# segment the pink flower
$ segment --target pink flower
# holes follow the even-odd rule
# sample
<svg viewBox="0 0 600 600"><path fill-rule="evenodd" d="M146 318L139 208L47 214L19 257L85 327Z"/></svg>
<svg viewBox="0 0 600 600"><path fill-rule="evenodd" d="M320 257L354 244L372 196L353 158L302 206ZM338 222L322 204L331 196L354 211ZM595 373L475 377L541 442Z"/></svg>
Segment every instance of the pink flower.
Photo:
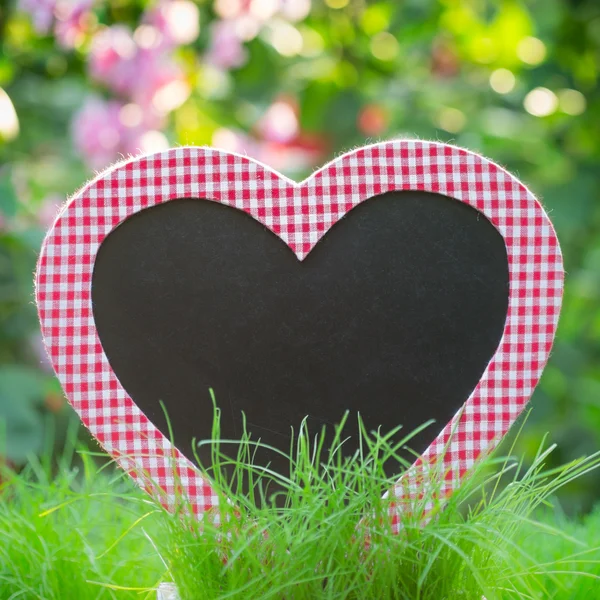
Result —
<svg viewBox="0 0 600 600"><path fill-rule="evenodd" d="M252 0L214 0L214 10L217 15L223 19L233 19L249 13L250 7L252 3Z"/></svg>
<svg viewBox="0 0 600 600"><path fill-rule="evenodd" d="M65 198L57 194L50 194L43 199L37 212L37 217L39 222L43 229L47 230L52 226L57 216L60 209L65 202Z"/></svg>
<svg viewBox="0 0 600 600"><path fill-rule="evenodd" d="M91 76L98 81L106 85L118 94L128 94L138 80L136 56L139 50L133 39L131 31L128 27L121 25L115 25L103 29L94 37L89 57L89 68Z"/></svg>
<svg viewBox="0 0 600 600"><path fill-rule="evenodd" d="M146 124L150 127L160 127L164 115L180 105L187 97L189 90L184 78L182 69L174 62L169 53L165 53L160 47L139 48L129 29L123 26L113 26L102 31L95 37L90 55L90 72L96 80L103 83L114 92L131 100L142 107L145 112ZM156 96L162 90L166 90L162 95Z"/></svg>
<svg viewBox="0 0 600 600"><path fill-rule="evenodd" d="M281 0L215 0L214 7L215 13L222 19L236 25L234 26L238 37L244 41L248 41L256 37L264 25L270 20L277 15L280 8Z"/></svg>
<svg viewBox="0 0 600 600"><path fill-rule="evenodd" d="M294 106L290 103L282 100L273 103L267 110L257 126L260 133L265 140L284 144L292 141L298 135L299 129L299 125L298 120Z"/></svg>
<svg viewBox="0 0 600 600"><path fill-rule="evenodd" d="M86 26L86 18L95 0L19 0L19 7L31 15L34 27L38 33L45 34L49 33L54 23L54 32L58 42L64 47L69 48L74 47L78 39L85 30Z"/></svg>
<svg viewBox="0 0 600 600"><path fill-rule="evenodd" d="M322 161L326 148L326 141L319 136L310 136L305 134L301 134L291 142L286 144L280 144L272 142L265 142L265 149L263 161L277 170L291 175L311 170Z"/></svg>
<svg viewBox="0 0 600 600"><path fill-rule="evenodd" d="M56 38L60 45L66 48L73 48L86 30L86 19L95 0L58 0L55 9L56 22L54 31Z"/></svg>
<svg viewBox="0 0 600 600"><path fill-rule="evenodd" d="M146 118L160 120L161 116L176 108L187 99L187 93L182 96L182 91L172 84L180 81L183 85L183 91L187 90L182 69L168 56L163 55L147 50L139 50L136 59L136 78L130 88L130 98L146 110ZM160 95L160 90L166 90L166 94ZM152 126L158 126L157 122Z"/></svg>
<svg viewBox="0 0 600 600"><path fill-rule="evenodd" d="M86 163L91 167L98 170L104 168L124 156L165 149L168 145L167 138L156 129L162 122L157 125L156 116L148 117L148 112L135 103L125 103L113 100L107 101L91 96L76 115L72 123L72 133L75 146L81 153Z"/></svg>
<svg viewBox="0 0 600 600"><path fill-rule="evenodd" d="M209 48L205 55L205 59L208 63L225 70L239 67L245 64L248 58L247 51L243 45L241 40L236 31L236 22L229 20L223 20L219 21L214 21L211 25L211 32Z"/></svg>
<svg viewBox="0 0 600 600"><path fill-rule="evenodd" d="M236 130L224 128L220 128L214 132L212 140L212 145L217 148L247 156L263 162L266 156L264 143L259 140L253 138L243 132Z"/></svg>
<svg viewBox="0 0 600 600"><path fill-rule="evenodd" d="M76 115L72 124L75 147L82 153L84 159L92 168L100 169L105 167L117 158L123 145L123 127L119 117L122 106L118 101L107 102L91 97Z"/></svg>
<svg viewBox="0 0 600 600"><path fill-rule="evenodd" d="M56 0L20 0L18 5L21 10L30 14L31 15L33 24L36 31L41 34L45 34L50 31L54 18L54 13L56 4Z"/></svg>
<svg viewBox="0 0 600 600"><path fill-rule="evenodd" d="M157 4L145 14L144 23L155 28L160 35L162 43L168 47L173 47L194 42L198 37L200 29L200 17L199 10L196 4L188 0L160 0Z"/></svg>
<svg viewBox="0 0 600 600"><path fill-rule="evenodd" d="M244 155L259 161L278 171L293 174L311 169L321 161L326 149L324 140L320 138L313 138L305 136L300 136L293 143L283 144L257 139L237 130L221 128L214 133L212 143L214 147Z"/></svg>

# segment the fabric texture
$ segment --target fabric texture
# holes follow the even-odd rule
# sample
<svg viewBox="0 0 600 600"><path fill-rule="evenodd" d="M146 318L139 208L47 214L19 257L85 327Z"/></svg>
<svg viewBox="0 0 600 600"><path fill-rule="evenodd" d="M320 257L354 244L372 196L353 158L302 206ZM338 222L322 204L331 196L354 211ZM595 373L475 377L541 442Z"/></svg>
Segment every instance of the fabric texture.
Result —
<svg viewBox="0 0 600 600"><path fill-rule="evenodd" d="M302 260L332 226L352 208L368 198L394 190L418 190L442 194L471 205L486 216L504 237L508 258L510 286L508 312L502 339L481 379L461 409L409 471L390 490L395 502L391 516L396 532L401 526L401 514L423 500L428 478L437 477L436 498L448 497L481 455L490 451L505 434L530 399L548 358L558 322L564 278L562 259L557 237L542 206L524 185L497 165L476 154L448 145L423 141L399 140L364 147L339 157L299 184L248 158L209 148L183 147L133 159L105 171L76 194L61 211L43 243L36 276L36 297L45 345L67 397L93 435L129 474L168 508L173 509L182 490L199 516L219 505L214 488L137 407L113 373L96 331L91 305L91 281L96 254L105 237L126 218L147 207L178 198L205 198L244 210L279 236ZM434 503L432 498L424 504L424 519Z"/></svg>

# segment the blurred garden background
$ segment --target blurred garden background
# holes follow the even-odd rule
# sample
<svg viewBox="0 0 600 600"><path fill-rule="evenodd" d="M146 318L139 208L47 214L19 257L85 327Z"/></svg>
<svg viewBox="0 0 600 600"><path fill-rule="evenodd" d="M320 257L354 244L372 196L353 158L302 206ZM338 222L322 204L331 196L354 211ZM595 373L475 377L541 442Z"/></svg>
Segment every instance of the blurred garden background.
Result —
<svg viewBox="0 0 600 600"><path fill-rule="evenodd" d="M96 172L122 158L179 144L210 145L251 155L297 180L341 152L369 142L396 137L414 137L447 141L481 153L514 172L541 198L556 227L565 257L567 280L564 307L553 354L532 403L532 410L518 442L517 452L531 458L545 432L559 447L553 458L558 464L600 449L600 45L600 3L596 0L222 0L109 0L1 0L0 13L0 460L19 468L29 455L53 452L74 420L44 355L33 298L33 273L40 245L62 202ZM582 478L563 491L560 504L570 514L586 513L600 497L600 478Z"/></svg>

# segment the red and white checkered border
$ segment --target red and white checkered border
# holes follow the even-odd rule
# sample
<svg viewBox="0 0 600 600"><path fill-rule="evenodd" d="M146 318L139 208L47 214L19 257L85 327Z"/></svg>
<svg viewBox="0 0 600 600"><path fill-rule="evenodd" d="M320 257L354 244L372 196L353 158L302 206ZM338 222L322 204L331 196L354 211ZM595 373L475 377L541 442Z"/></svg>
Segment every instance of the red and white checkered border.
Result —
<svg viewBox="0 0 600 600"><path fill-rule="evenodd" d="M510 285L508 312L502 339L481 379L457 415L445 427L415 465L391 491L400 509L423 497L422 476L426 465L442 466L441 496L449 495L479 456L495 446L525 407L547 361L558 322L563 286L563 265L558 241L547 215L531 192L504 169L476 154L448 145L425 141L399 140L359 148L336 159L300 183L293 182L262 164L243 156L203 147L183 147L133 159L105 171L79 191L62 210L44 241L36 275L36 295L43 337L53 365L70 402L98 441L137 481L173 510L179 491L183 489L198 516L218 505L216 491L136 406L115 375L102 348L94 322L91 301L92 272L99 247L108 234L125 219L149 206L184 197L205 198L244 210L279 236L302 260L336 221L365 199L394 190L418 190L443 194L473 206L489 219L505 239L508 257ZM398 510L392 509L394 528L399 529Z"/></svg>

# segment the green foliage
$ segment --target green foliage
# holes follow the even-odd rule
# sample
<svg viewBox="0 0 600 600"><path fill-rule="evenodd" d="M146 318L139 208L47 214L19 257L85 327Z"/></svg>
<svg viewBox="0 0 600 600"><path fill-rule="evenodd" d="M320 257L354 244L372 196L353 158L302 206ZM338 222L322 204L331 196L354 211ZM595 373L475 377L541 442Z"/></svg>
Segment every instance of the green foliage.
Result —
<svg viewBox="0 0 600 600"><path fill-rule="evenodd" d="M254 447L246 436L237 460L228 459L213 445L220 507L200 521L188 515L183 497L180 514L170 515L143 495L123 475L97 469L89 453L81 454L81 468L73 469L68 448L55 478L49 476L49 466L34 461L20 474L4 471L0 515L0 597L46 600L69 598L88 599L151 598L159 581L176 581L182 600L239 598L356 599L369 598L419 600L450 598L501 600L512 598L568 599L596 597L600 589L600 540L597 529L565 521L548 510L553 494L565 484L600 466L600 454L549 470L544 466L553 449L539 450L530 469L511 459L489 457L442 509L428 484L422 499L402 514L400 534L392 534L389 520L390 500L381 499L380 490L389 486L382 464L398 450L377 434L363 435L362 451L351 459L342 460L339 439L328 449L301 431L295 445L288 478L254 467L250 460ZM240 481L252 480L254 491L264 502L240 492ZM423 508L426 501L434 501L428 524L423 522ZM532 517L532 512L546 506L542 521ZM226 471L238 473L239 479L220 476ZM589 524L597 523L600 511L588 517ZM508 485L497 486L503 476Z"/></svg>
<svg viewBox="0 0 600 600"><path fill-rule="evenodd" d="M600 509L596 508L593 512L580 521L571 521L558 511L547 511L539 516L541 522L561 531L563 535L557 536L553 530L543 533L527 524L523 526L517 541L524 551L536 557L543 569L550 571L542 575L546 589L555 589L551 571L555 571L560 575L564 590L568 590L570 600L585 600L597 596L599 587L597 579L600 575L600 552L598 548L598 531L600 531ZM581 570L584 576L567 575L566 572L575 569ZM553 597L560 597L561 592L556 591Z"/></svg>
<svg viewBox="0 0 600 600"><path fill-rule="evenodd" d="M201 523L183 516L185 526L171 524L166 556L170 557L170 574L185 598L382 598L418 599L465 598L564 598L583 580L590 592L600 590L597 576L587 568L600 554L599 547L579 542L549 524L530 518L536 509L546 505L559 488L600 467L600 454L548 471L544 466L553 449L540 447L530 468L513 459L491 457L479 466L448 501L440 501L435 483L443 477L434 471L418 499L400 509L400 534L392 533L389 510L394 510L393 498L380 496L394 482L385 476L383 465L398 459L398 450L411 442L412 433L392 447L388 437L362 430L360 450L351 459L342 459L342 423L330 449L322 447L322 437L313 439L302 429L292 447L289 478L252 465L252 455L256 444L246 437L235 461L220 453L220 442L212 442L214 447L211 475L221 494L220 509ZM554 534L556 547L564 551L541 565L537 553L523 548L523 528L528 530L528 541ZM189 565L199 565L198 574L190 573ZM242 491L250 480L252 493ZM577 552L567 553L568 546L577 546ZM218 419L213 438L218 441Z"/></svg>
<svg viewBox="0 0 600 600"><path fill-rule="evenodd" d="M237 68L217 70L205 60L211 41L211 25L220 19L215 2L199 2L201 29L198 39L173 51L191 89L188 99L171 113L163 129L171 144L210 144L226 131L264 145L260 132L261 120L275 100L288 99L298 114L301 139L279 147L274 156L299 156L292 153L309 145L315 152L299 164L293 158L278 167L299 178L332 155L369 141L406 135L448 141L476 150L512 170L541 197L557 229L565 257L567 283L563 314L553 355L533 402L534 412L520 441L521 449L532 461L541 435L548 430L560 446L554 455L557 464L600 448L600 204L599 200L600 114L600 27L596 0L501 0L494 2L436 0L312 1L312 11L302 21L288 24L303 39L300 52L281 52L274 36L276 21L267 23L255 38L244 43L248 60ZM32 301L32 274L40 240L51 219L51 208L93 175L70 138L72 116L92 92L104 98L113 92L90 77L88 67L94 34L102 27L118 24L136 28L141 15L153 2L129 0L96 4L89 31L71 47L62 47L52 36L36 34L28 16L18 11L14 0L0 6L0 86L9 96L19 118L20 135L0 142L0 292L0 363L32 367L49 383L53 376L40 364L38 326ZM39 404L18 386L0 398L0 415L16 433L12 404L33 402L21 413L40 418L59 408L56 402ZM583 478L563 491L562 502L570 513L588 510L600 494L600 478ZM29 430L8 455L20 460L26 448L38 450Z"/></svg>
<svg viewBox="0 0 600 600"><path fill-rule="evenodd" d="M6 430L5 449L4 453L12 463L21 464L27 459L28 452L39 452L42 448L44 433L43 423L38 414L43 404L44 388L40 374L28 367L0 367L0 422L4 424L10 424L10 429Z"/></svg>
<svg viewBox="0 0 600 600"><path fill-rule="evenodd" d="M64 460L58 476L53 479L48 466L33 462L19 475L7 472L0 488L0 532L3 542L0 546L0 598L58 600L69 598L97 600L139 596L135 593L120 596L106 585L115 582L124 587L152 587L157 585L163 573L163 567L158 556L144 534L143 523L153 518L159 510L134 490L122 474L114 476L98 472L92 459L83 454L82 473Z"/></svg>

